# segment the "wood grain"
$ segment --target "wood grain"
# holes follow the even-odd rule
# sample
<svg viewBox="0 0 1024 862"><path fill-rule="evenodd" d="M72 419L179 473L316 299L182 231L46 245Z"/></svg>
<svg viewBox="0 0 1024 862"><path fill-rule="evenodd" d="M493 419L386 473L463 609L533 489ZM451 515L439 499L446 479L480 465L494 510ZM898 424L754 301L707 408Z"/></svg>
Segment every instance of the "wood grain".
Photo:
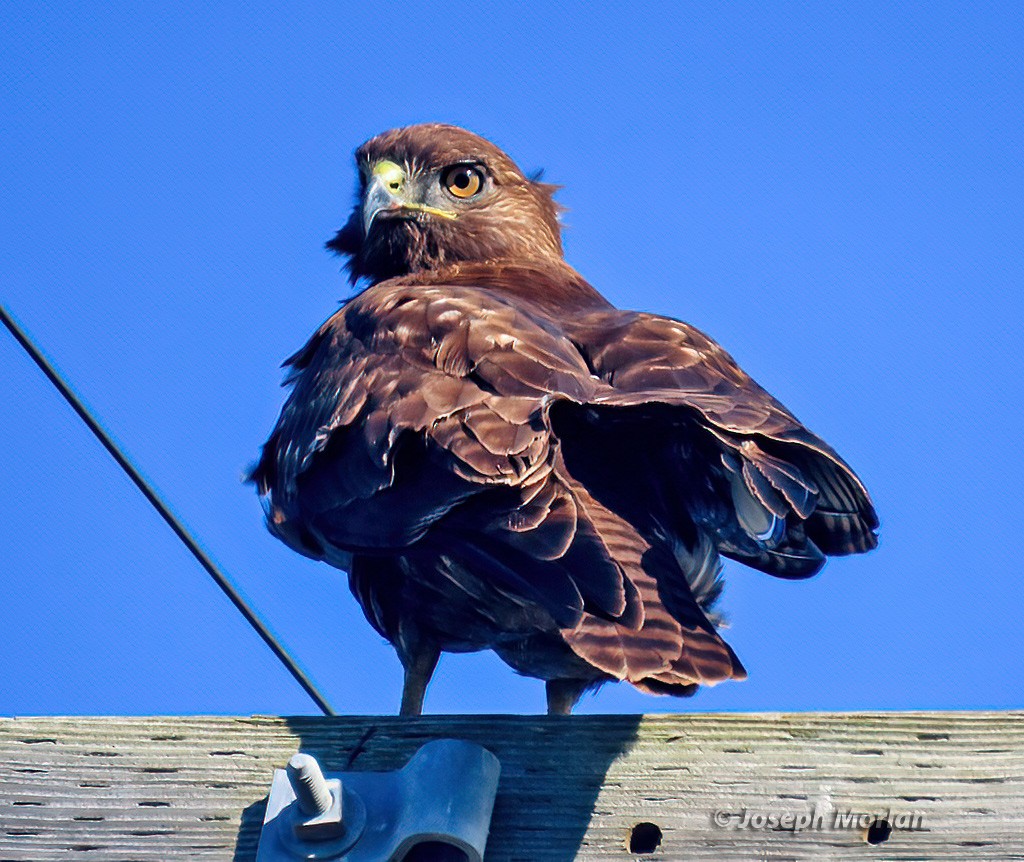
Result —
<svg viewBox="0 0 1024 862"><path fill-rule="evenodd" d="M1024 713L753 714L548 717L523 716L282 718L184 717L0 718L0 862L200 860L253 861L272 771L299 749L315 754L327 770L399 768L422 743L438 737L465 738L487 746L501 759L503 770L487 854L488 862L567 862L571 860L910 860L1024 860ZM864 828L834 823L838 816L888 814L894 828L884 843L867 844ZM654 823L663 835L658 849L642 857L627 850L631 827L640 822ZM809 827L795 830L792 820L815 811L819 819ZM724 827L714 824L715 812L731 821ZM745 810L753 826L736 827ZM898 828L901 818L915 828Z"/></svg>

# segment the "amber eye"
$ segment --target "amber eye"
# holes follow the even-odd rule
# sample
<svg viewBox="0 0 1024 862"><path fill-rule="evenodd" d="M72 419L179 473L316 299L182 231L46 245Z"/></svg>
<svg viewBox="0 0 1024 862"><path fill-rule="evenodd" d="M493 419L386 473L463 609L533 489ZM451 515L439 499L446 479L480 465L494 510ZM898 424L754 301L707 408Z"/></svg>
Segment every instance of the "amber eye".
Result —
<svg viewBox="0 0 1024 862"><path fill-rule="evenodd" d="M456 165L447 169L442 176L442 184L446 190L457 198L466 199L474 196L480 192L484 184L484 176L480 169L471 165Z"/></svg>

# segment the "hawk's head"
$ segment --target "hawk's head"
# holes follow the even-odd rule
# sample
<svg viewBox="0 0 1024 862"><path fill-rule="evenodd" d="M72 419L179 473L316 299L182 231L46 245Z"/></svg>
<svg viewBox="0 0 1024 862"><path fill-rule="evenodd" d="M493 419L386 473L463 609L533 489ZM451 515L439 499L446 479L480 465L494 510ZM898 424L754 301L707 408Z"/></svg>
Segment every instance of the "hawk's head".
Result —
<svg viewBox="0 0 1024 862"><path fill-rule="evenodd" d="M554 257L560 259L562 253L557 205L551 197L556 187L527 178L507 155L484 139L458 127L440 124L423 124L385 132L362 145L355 153L360 175L359 200L347 224L327 244L329 248L350 256L349 267L353 281L363 276L375 281L463 261L525 260Z"/></svg>

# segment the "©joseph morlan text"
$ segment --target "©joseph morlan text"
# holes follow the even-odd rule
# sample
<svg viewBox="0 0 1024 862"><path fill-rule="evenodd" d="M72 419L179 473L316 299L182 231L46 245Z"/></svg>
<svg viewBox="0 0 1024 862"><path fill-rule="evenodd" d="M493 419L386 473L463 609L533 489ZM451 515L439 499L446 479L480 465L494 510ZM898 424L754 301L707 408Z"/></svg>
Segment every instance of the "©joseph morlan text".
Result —
<svg viewBox="0 0 1024 862"><path fill-rule="evenodd" d="M879 823L885 823L892 829L914 831L923 829L923 814L919 812L895 812L890 809L870 812L815 807L812 811L768 811L749 809L729 810L717 810L711 815L714 826L725 829L737 829L798 831L823 831L857 829L866 830Z"/></svg>

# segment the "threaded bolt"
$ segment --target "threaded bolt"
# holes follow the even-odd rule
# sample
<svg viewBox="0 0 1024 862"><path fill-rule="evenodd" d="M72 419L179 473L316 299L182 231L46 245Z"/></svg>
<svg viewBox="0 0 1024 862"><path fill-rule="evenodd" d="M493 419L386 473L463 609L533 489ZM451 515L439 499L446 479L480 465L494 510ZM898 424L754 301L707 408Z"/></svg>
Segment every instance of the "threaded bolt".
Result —
<svg viewBox="0 0 1024 862"><path fill-rule="evenodd" d="M313 756L298 752L290 758L287 767L287 776L297 799L300 810L308 817L315 817L324 814L331 808L332 800L330 791L317 761Z"/></svg>

